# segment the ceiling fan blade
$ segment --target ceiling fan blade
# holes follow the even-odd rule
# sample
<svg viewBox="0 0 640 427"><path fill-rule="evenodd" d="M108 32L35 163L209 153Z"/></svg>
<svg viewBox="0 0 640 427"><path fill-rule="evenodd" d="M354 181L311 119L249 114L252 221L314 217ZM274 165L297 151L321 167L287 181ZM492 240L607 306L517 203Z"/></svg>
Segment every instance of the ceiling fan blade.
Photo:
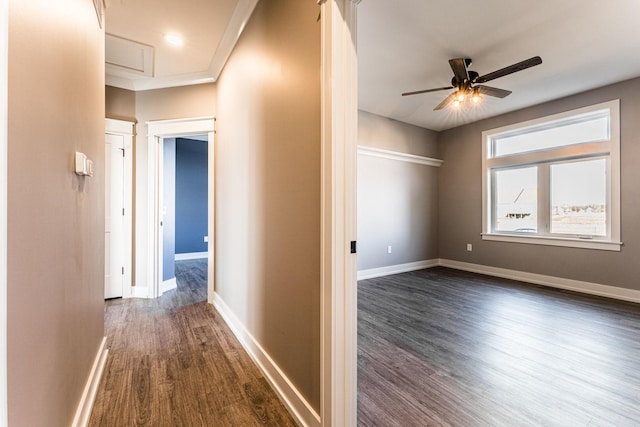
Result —
<svg viewBox="0 0 640 427"><path fill-rule="evenodd" d="M453 102L456 96L456 92L453 92L439 104L434 108L434 111L443 109L444 108L450 104L452 102Z"/></svg>
<svg viewBox="0 0 640 427"><path fill-rule="evenodd" d="M512 91L502 89L483 85L478 85L474 87L477 88L481 94L499 98L504 98L512 93Z"/></svg>
<svg viewBox="0 0 640 427"><path fill-rule="evenodd" d="M455 59L449 59L449 63L454 73L456 79L460 82L462 82L469 79L469 73L468 75L467 65L470 65L471 61L464 58L459 58Z"/></svg>
<svg viewBox="0 0 640 427"><path fill-rule="evenodd" d="M516 72L521 71L534 66L541 64L543 60L538 56L536 56L509 66L484 75L479 77L475 79L473 83L484 83Z"/></svg>
<svg viewBox="0 0 640 427"><path fill-rule="evenodd" d="M418 94L432 92L451 89L454 87L450 86L445 87L437 88L408 92L402 93L402 96L405 96Z"/></svg>

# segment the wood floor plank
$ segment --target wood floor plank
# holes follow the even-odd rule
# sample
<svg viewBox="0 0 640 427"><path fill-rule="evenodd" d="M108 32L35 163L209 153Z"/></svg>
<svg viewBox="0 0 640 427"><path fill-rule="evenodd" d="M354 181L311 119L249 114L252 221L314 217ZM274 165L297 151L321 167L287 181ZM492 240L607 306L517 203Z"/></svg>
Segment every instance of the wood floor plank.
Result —
<svg viewBox="0 0 640 427"><path fill-rule="evenodd" d="M207 260L176 261L177 289L166 293L156 300L139 299L113 300L105 302L105 325L109 354L97 395L89 426L296 426L295 422L245 351L214 308L207 301Z"/></svg>
<svg viewBox="0 0 640 427"><path fill-rule="evenodd" d="M391 425L416 426L431 425L466 426L640 426L640 305L553 289L442 268L434 268L359 282L358 345L359 387L358 418L361 426Z"/></svg>

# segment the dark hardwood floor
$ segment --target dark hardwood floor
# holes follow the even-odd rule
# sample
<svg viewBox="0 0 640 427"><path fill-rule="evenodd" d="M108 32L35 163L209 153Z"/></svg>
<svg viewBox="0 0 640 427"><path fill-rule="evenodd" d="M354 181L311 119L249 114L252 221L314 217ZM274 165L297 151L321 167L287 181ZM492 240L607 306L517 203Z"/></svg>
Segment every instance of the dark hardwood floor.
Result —
<svg viewBox="0 0 640 427"><path fill-rule="evenodd" d="M113 300L105 302L105 325L109 354L90 420L90 426L293 426L296 424L254 364L213 307L207 303L206 260L176 262L177 289L166 293L156 300L140 299Z"/></svg>
<svg viewBox="0 0 640 427"><path fill-rule="evenodd" d="M640 426L640 305L568 292L442 268L435 268L359 282L358 351L359 381L358 425L369 426Z"/></svg>

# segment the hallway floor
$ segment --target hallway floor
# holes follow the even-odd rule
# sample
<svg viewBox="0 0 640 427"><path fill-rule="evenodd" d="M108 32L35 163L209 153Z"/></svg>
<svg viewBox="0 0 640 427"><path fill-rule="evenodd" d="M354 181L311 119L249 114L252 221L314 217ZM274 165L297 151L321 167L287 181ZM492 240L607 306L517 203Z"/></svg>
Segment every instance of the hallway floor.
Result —
<svg viewBox="0 0 640 427"><path fill-rule="evenodd" d="M177 289L167 292L159 299L118 299L105 302L105 330L109 354L90 420L90 426L293 426L296 424L258 369L214 308L206 302L207 292L207 260L192 260L176 262Z"/></svg>

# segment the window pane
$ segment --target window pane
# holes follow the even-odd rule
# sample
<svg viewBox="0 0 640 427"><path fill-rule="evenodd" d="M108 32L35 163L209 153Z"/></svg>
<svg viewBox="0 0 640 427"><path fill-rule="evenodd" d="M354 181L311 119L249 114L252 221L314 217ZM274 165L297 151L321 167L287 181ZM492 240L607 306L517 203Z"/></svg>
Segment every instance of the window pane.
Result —
<svg viewBox="0 0 640 427"><path fill-rule="evenodd" d="M552 212L551 233L597 236L606 236L607 232L606 221L607 180L606 173L606 159L593 160L553 165L551 167L551 206Z"/></svg>
<svg viewBox="0 0 640 427"><path fill-rule="evenodd" d="M608 116L599 116L583 121L571 122L537 130L522 134L496 138L493 142L493 152L495 157L559 147L583 143L607 140L609 137L609 121Z"/></svg>
<svg viewBox="0 0 640 427"><path fill-rule="evenodd" d="M530 232L537 232L537 189L538 185L537 166L517 169L499 170L495 172L495 206L496 212L495 231Z"/></svg>

